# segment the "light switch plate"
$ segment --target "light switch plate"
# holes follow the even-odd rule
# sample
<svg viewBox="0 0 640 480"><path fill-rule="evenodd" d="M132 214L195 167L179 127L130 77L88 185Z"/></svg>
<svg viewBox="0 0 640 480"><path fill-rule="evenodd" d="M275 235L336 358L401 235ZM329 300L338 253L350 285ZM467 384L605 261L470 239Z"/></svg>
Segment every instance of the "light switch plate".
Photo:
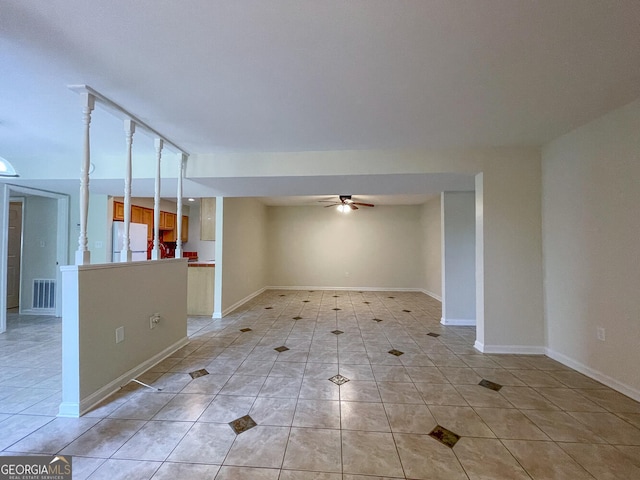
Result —
<svg viewBox="0 0 640 480"><path fill-rule="evenodd" d="M122 343L120 342L124 341L124 327L122 326L120 327L119 327L115 330L116 342L117 343Z"/></svg>

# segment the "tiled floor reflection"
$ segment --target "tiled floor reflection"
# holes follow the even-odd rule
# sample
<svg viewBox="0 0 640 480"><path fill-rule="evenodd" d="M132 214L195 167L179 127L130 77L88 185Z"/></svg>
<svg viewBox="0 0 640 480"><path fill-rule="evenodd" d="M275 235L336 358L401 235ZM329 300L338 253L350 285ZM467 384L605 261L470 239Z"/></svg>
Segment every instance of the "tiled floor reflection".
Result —
<svg viewBox="0 0 640 480"><path fill-rule="evenodd" d="M60 400L60 319L9 314L9 330L0 339L0 455L65 453L73 455L74 478L189 479L359 480L410 479L561 479L640 478L640 404L544 356L482 355L473 348L475 329L440 325L440 303L423 294L395 292L267 291L225 319L191 318L188 323L191 343L141 376L140 380L162 390L157 392L132 383L80 419L55 418Z"/></svg>

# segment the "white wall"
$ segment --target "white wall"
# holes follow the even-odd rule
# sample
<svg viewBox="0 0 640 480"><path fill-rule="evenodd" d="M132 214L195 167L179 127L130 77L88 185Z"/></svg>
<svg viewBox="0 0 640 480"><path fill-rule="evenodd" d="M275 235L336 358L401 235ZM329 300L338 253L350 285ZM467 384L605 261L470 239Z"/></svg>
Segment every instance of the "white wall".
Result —
<svg viewBox="0 0 640 480"><path fill-rule="evenodd" d="M113 202L109 201L109 197L106 195L91 194L89 202L89 209L87 226L88 246L91 253L91 263L94 264L110 262L112 245L111 232ZM75 243L77 249L77 237Z"/></svg>
<svg viewBox="0 0 640 480"><path fill-rule="evenodd" d="M216 242L219 253L222 248L222 255L216 257L216 274L215 285L222 289L220 302L214 300L214 317L218 313L225 313L234 308L238 303L259 292L266 286L267 272L266 227L267 217L266 211L267 207L259 201L251 198L223 198L218 197L216 201ZM222 242L219 241L222 230Z"/></svg>
<svg viewBox="0 0 640 480"><path fill-rule="evenodd" d="M424 279L423 288L429 295L440 300L442 296L441 228L441 200L439 195L423 204L422 209L421 225L423 230L423 247L424 251L423 270Z"/></svg>
<svg viewBox="0 0 640 480"><path fill-rule="evenodd" d="M441 196L442 219L442 323L446 325L476 325L476 310L475 237L475 192L443 192Z"/></svg>
<svg viewBox="0 0 640 480"><path fill-rule="evenodd" d="M638 246L640 237L640 188L640 99L629 105L612 112L550 143L543 151L543 226L546 311L546 327L550 354L581 370L596 376L640 401L640 377L637 372L640 361L640 251ZM597 341L597 327L603 327L606 333L605 341Z"/></svg>
<svg viewBox="0 0 640 480"><path fill-rule="evenodd" d="M414 289L421 286L423 260L423 234L421 230L422 206L378 206L371 208L364 207L346 214L339 213L335 208L324 208L320 206L268 207L269 255L269 285L282 287L295 286L351 288Z"/></svg>
<svg viewBox="0 0 640 480"><path fill-rule="evenodd" d="M29 195L25 197L24 210L23 240L21 274L21 311L27 312L32 308L33 296L33 279L56 279L57 271L57 238L58 204L56 199Z"/></svg>

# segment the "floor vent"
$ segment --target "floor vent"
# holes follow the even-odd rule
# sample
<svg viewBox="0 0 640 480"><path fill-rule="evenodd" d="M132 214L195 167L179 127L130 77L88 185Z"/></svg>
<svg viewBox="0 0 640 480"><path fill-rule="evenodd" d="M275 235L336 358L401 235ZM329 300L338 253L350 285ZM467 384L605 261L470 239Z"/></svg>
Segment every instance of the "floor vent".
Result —
<svg viewBox="0 0 640 480"><path fill-rule="evenodd" d="M33 302L32 309L51 309L55 308L55 289L56 281L53 279L34 279L33 284Z"/></svg>

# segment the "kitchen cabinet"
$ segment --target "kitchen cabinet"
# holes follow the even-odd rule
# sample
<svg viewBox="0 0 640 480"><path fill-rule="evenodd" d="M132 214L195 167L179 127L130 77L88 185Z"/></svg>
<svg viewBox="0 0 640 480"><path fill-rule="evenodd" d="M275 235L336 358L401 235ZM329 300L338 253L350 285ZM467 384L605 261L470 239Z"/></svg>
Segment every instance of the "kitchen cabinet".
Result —
<svg viewBox="0 0 640 480"><path fill-rule="evenodd" d="M150 209L144 208L142 210L142 223L147 224L147 237L149 241L153 239L154 232L153 228L154 224L154 211Z"/></svg>
<svg viewBox="0 0 640 480"><path fill-rule="evenodd" d="M144 223L143 220L143 214L144 208L139 206L132 205L131 208L131 222L134 223Z"/></svg>
<svg viewBox="0 0 640 480"><path fill-rule="evenodd" d="M187 296L187 315L201 315L212 316L214 305L214 282L215 268L212 264L205 267L188 266Z"/></svg>
<svg viewBox="0 0 640 480"><path fill-rule="evenodd" d="M170 230L163 230L163 242L177 242L177 228ZM189 216L182 216L182 227L181 238L183 243L186 243L188 240L188 224Z"/></svg>
<svg viewBox="0 0 640 480"><path fill-rule="evenodd" d="M182 219L182 224L181 237L182 243L184 243L188 242L189 228L189 217L187 216L183 216Z"/></svg>
<svg viewBox="0 0 640 480"><path fill-rule="evenodd" d="M113 219L115 221L124 221L124 204L120 202L114 202L114 206Z"/></svg>
<svg viewBox="0 0 640 480"><path fill-rule="evenodd" d="M216 200L215 198L202 198L200 208L200 240L215 240L215 222Z"/></svg>
<svg viewBox="0 0 640 480"><path fill-rule="evenodd" d="M176 226L176 214L168 212L160 211L160 223L159 230L174 230Z"/></svg>

